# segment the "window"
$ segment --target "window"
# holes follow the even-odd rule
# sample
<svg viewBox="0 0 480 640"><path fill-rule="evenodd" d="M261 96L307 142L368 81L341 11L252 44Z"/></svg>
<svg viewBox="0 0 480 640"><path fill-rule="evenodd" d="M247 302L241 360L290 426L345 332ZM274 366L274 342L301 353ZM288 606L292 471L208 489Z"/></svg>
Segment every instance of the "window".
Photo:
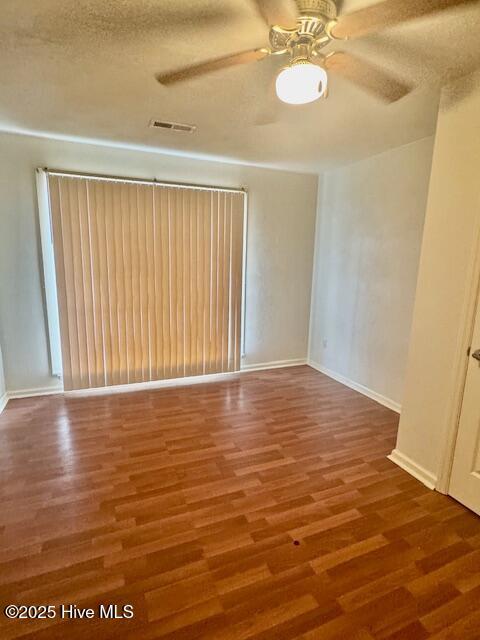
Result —
<svg viewBox="0 0 480 640"><path fill-rule="evenodd" d="M240 191L192 187L49 172L46 176L54 255L63 377L65 390L107 386L239 370L241 354L245 192Z"/></svg>

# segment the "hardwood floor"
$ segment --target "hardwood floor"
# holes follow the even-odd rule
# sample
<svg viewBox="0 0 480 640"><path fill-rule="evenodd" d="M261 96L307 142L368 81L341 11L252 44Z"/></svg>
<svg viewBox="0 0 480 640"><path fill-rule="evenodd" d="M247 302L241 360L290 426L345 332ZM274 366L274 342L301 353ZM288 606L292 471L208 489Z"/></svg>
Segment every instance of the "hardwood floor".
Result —
<svg viewBox="0 0 480 640"><path fill-rule="evenodd" d="M0 518L0 638L59 638L258 640L367 640L480 639L480 519L450 498L430 491L384 457L394 446L399 416L305 366L242 375L229 381L137 393L79 398L57 396L11 401L0 418L1 513ZM9 604L56 605L54 620L8 620L2 610ZM132 619L100 619L97 610L100 603L134 606ZM94 608L94 619L59 619L62 603Z"/></svg>

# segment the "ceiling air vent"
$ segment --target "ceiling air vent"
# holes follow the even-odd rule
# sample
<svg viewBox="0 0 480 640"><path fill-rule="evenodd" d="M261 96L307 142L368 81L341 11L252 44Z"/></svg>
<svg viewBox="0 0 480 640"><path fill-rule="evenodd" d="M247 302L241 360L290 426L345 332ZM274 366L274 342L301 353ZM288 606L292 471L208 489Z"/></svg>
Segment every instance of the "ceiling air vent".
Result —
<svg viewBox="0 0 480 640"><path fill-rule="evenodd" d="M164 129L182 132L192 133L198 128L194 125L166 121L162 121L153 119L150 123L150 126L154 128Z"/></svg>

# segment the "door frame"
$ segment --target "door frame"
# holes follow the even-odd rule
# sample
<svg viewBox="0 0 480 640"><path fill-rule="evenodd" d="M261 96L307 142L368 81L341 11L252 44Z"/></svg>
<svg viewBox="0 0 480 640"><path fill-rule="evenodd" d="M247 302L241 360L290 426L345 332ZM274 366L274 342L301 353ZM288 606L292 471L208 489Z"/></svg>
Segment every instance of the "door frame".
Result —
<svg viewBox="0 0 480 640"><path fill-rule="evenodd" d="M452 392L447 406L448 412L447 429L444 439L443 449L439 472L435 489L439 492L445 494L449 493L451 475L462 408L464 392L470 355L469 350L471 346L477 311L480 313L480 215L478 215L474 231L474 246L467 275L466 290L461 316L461 324L457 338L457 354L452 376ZM480 212L480 202L478 208Z"/></svg>

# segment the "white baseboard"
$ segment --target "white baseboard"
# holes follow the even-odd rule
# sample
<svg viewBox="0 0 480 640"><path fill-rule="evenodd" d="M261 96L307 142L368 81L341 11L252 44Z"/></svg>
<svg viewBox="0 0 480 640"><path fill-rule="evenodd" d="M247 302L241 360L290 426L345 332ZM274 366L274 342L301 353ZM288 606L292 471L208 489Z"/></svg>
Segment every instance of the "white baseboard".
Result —
<svg viewBox="0 0 480 640"><path fill-rule="evenodd" d="M308 360L308 365L327 376L356 391L366 396L384 406L398 413L401 413L401 405L398 403L364 386L347 378L342 375L332 371L325 367L311 360Z"/></svg>
<svg viewBox="0 0 480 640"><path fill-rule="evenodd" d="M300 359L294 359L277 361L273 361L264 363L251 364L241 365L241 372L259 371L264 370L297 366L306 365L308 361L304 358Z"/></svg>
<svg viewBox="0 0 480 640"><path fill-rule="evenodd" d="M421 482L430 489L435 489L437 482L437 477L433 474L404 454L395 448L387 458Z"/></svg>
<svg viewBox="0 0 480 640"><path fill-rule="evenodd" d="M239 375L243 373L303 365L306 365L306 359L295 359L293 360L275 361L264 363L246 365L242 366L240 371L233 372L219 373L177 378L172 379L103 387L70 391L64 392L63 387L54 388L17 390L13 392L8 392L8 399L15 399L63 393L70 396L100 395L105 394L136 392L140 391L207 383L223 381Z"/></svg>
<svg viewBox="0 0 480 640"><path fill-rule="evenodd" d="M151 390L200 384L224 381L239 375L240 372L226 372L224 373L208 374L204 375L184 377L162 380L133 383L86 389L66 391L65 395L72 397L111 394L126 393Z"/></svg>
<svg viewBox="0 0 480 640"><path fill-rule="evenodd" d="M6 406L9 399L9 397L6 392L0 398L0 415Z"/></svg>
<svg viewBox="0 0 480 640"><path fill-rule="evenodd" d="M14 391L8 391L8 399L19 399L40 396L50 395L54 395L63 393L63 386L57 387L35 388L29 389L25 389Z"/></svg>

